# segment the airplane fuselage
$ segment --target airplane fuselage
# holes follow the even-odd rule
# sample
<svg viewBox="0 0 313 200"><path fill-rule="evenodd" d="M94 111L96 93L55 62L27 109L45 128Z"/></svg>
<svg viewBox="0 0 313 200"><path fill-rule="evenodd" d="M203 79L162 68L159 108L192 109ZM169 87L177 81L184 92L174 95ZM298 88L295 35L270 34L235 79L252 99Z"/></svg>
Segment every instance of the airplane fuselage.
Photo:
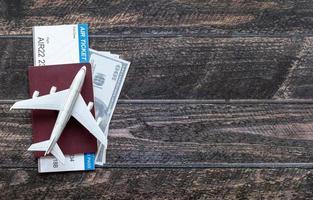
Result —
<svg viewBox="0 0 313 200"><path fill-rule="evenodd" d="M45 153L45 155L50 153L53 148L57 142L66 125L70 118L71 118L73 109L75 105L77 99L80 93L82 86L83 85L86 73L86 67L82 67L75 77L69 89L70 90L69 95L66 102L65 103L63 109L60 110L58 114L56 122L51 134L49 146Z"/></svg>

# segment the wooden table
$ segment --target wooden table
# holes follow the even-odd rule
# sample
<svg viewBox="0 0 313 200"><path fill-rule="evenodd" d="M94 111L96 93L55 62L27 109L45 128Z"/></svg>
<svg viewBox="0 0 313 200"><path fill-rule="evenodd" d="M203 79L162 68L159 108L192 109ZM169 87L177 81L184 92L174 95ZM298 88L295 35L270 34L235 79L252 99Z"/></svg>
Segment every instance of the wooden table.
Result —
<svg viewBox="0 0 313 200"><path fill-rule="evenodd" d="M313 171L313 52L313 2L309 0L295 1L267 0L262 1L212 0L208 1L192 0L176 0L88 1L42 0L38 1L0 0L0 173L0 199L49 199L53 198L82 199L313 199ZM18 99L28 98L27 66L31 65L33 59L31 27L37 25L78 23L85 22L90 25L90 47L113 52L132 62L127 78L110 126L107 164L93 172L82 172L47 174L38 174L35 158L26 150L31 143L31 121L29 111L9 111L9 107Z"/></svg>

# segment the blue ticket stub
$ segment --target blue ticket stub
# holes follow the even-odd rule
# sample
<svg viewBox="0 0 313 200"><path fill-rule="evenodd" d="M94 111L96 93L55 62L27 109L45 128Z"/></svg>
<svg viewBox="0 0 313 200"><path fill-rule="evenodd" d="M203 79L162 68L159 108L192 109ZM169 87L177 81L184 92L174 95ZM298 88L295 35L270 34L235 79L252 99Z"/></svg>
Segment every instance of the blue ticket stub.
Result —
<svg viewBox="0 0 313 200"><path fill-rule="evenodd" d="M84 153L86 154L65 155L65 163L63 164L58 161L54 156L50 156L40 157L38 160L38 169L39 173L57 172L74 171L84 171L95 170L95 154L91 153Z"/></svg>

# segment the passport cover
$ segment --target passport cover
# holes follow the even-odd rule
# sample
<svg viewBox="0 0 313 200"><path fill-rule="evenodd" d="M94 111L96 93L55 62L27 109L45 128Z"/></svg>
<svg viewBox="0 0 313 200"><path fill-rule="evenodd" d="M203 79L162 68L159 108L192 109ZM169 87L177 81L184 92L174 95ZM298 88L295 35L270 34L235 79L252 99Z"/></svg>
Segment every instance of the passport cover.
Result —
<svg viewBox="0 0 313 200"><path fill-rule="evenodd" d="M57 92L69 88L75 76L82 66L86 66L87 70L85 79L82 87L81 94L86 103L93 102L93 89L92 82L91 67L89 63L76 63L78 64L47 65L44 67L29 67L28 71L29 83L29 92L31 97L35 90L39 91L39 97L43 95L49 94L51 86L57 87ZM93 153L97 152L97 143L96 138L75 119L71 117L57 142L64 154ZM44 141L49 139L56 121L58 111L42 110L32 110L33 143ZM34 154L37 158L44 155L44 152L35 152ZM91 110L92 113L94 117L94 109Z"/></svg>

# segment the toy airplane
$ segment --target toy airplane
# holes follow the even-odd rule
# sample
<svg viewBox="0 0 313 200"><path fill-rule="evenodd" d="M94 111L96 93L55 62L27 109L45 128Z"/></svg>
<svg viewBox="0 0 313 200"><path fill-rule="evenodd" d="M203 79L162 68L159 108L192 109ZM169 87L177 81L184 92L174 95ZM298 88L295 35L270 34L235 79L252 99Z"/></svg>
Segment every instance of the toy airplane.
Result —
<svg viewBox="0 0 313 200"><path fill-rule="evenodd" d="M78 72L75 77L69 89L64 90L55 93L56 87L53 86L50 91L50 94L39 97L38 98L39 92L35 91L32 99L24 100L15 103L10 109L32 109L55 110L59 111L57 119L49 140L33 144L29 147L28 151L45 151L45 156L50 153L56 157L60 162L64 164L65 157L57 143L59 138L71 116L72 116L90 131L90 133L94 136L104 145L106 145L106 140L102 131L99 127L93 116L90 111L94 103L89 102L88 107L80 93L85 78L86 72L86 68L84 65Z"/></svg>

